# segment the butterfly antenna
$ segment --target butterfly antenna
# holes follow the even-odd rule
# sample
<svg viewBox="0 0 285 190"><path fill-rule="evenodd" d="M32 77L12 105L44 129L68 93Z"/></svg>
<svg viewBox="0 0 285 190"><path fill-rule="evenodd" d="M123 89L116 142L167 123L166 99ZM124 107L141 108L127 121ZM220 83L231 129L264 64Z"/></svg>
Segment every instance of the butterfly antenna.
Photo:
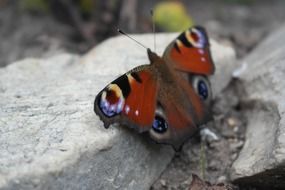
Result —
<svg viewBox="0 0 285 190"><path fill-rule="evenodd" d="M150 49L148 48L138 41L133 38L129 35L124 32L120 29L117 29L118 32L123 35L129 38L134 41L141 46L146 49Z"/></svg>
<svg viewBox="0 0 285 190"><path fill-rule="evenodd" d="M154 13L152 8L150 11L152 19L152 26L153 30L154 44L154 53L156 50L156 35L155 26Z"/></svg>

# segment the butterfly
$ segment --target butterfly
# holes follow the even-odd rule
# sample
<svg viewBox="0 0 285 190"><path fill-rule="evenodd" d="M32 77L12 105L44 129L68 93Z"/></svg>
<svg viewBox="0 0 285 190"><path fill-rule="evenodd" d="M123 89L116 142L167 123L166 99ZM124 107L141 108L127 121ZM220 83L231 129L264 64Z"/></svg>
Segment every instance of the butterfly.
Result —
<svg viewBox="0 0 285 190"><path fill-rule="evenodd" d="M205 29L200 26L194 26L182 33L173 41L168 46L161 57L147 48L147 53L150 63L136 67L116 79L99 92L94 101L94 111L104 123L104 127L108 128L111 124L116 123L127 126L136 130L140 133L148 133L151 138L157 143L170 144L177 150L182 147L183 143L197 131L198 127L212 119L210 110L211 100L211 88L208 76L214 74L215 68L210 52L209 41Z"/></svg>

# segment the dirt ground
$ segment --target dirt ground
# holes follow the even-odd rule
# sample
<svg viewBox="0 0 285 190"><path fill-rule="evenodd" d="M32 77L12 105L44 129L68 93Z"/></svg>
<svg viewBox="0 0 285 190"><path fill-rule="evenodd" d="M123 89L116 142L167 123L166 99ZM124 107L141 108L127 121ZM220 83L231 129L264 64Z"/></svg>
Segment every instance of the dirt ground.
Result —
<svg viewBox="0 0 285 190"><path fill-rule="evenodd" d="M240 149L242 148L245 139L246 122L245 118L242 114L239 104L239 95L240 89L237 81L232 81L231 85L221 94L214 100L213 110L214 116L214 120L209 126L218 136L220 140L207 142L201 140L198 135L185 144L182 151L176 155L171 163L165 171L154 184L151 189L155 190L162 189L187 189L191 181L191 174L195 173L207 180L213 183L222 182L227 182L229 178L230 166L237 157ZM205 26L211 37L217 39L225 39L231 42L236 50L238 59L242 58L245 56L272 31L278 28L282 24L285 19L285 1L279 0L265 1L267 0L256 0L249 4L229 3L231 0L207 0L201 1L197 0L189 1L184 2L190 14L194 19L195 23ZM73 33L70 27L58 22L48 15L39 15L32 14L18 10L14 5L0 5L0 67L20 59L27 57L47 57L59 52L67 52L81 54L92 48L87 42L81 41L75 41L72 37ZM153 7L153 1L145 1L139 12L140 18L137 20L144 19L142 15L148 15L149 10ZM251 189L242 187L241 189Z"/></svg>
<svg viewBox="0 0 285 190"><path fill-rule="evenodd" d="M198 138L190 140L183 148L182 152L175 157L167 169L152 187L153 190L164 189L188 189L191 181L191 172L204 177L204 179L213 183L227 182L229 180L230 168L234 160L237 158L238 154L244 143L246 126L246 118L243 114L239 101L239 93L243 91L237 81L232 81L228 88L214 100L213 110L214 116L214 122L210 124L210 129L216 132L220 139L216 142L204 143ZM218 1L195 1L188 3L190 14L194 17L196 22L200 23L206 27L211 37L218 39L225 39L230 40L237 53L237 58L241 59L249 53L253 49L272 31L277 29L284 21L285 11L284 13L285 2L277 1L259 1L250 5L233 4L215 3ZM256 189L253 184L249 187L245 187L238 184L234 184L241 190L252 190ZM201 161L203 154L205 159L204 174L203 173L203 165Z"/></svg>
<svg viewBox="0 0 285 190"><path fill-rule="evenodd" d="M230 84L214 101L212 110L214 117L214 121L208 124L206 126L218 136L218 140L203 140L199 134L198 134L184 145L182 151L177 154L166 170L155 183L152 188L152 190L165 189L188 189L192 179L190 174L194 173L206 180L214 184L217 183L228 183L229 181L230 169L231 165L236 158L245 141L246 119L241 110L240 103L239 94L243 91L239 81L233 81Z"/></svg>

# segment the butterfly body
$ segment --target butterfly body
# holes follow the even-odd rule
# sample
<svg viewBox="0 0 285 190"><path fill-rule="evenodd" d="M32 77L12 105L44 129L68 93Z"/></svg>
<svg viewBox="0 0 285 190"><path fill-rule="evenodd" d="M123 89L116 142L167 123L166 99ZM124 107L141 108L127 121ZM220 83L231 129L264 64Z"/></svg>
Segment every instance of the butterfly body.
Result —
<svg viewBox="0 0 285 190"><path fill-rule="evenodd" d="M150 64L137 67L118 78L112 82L97 95L94 104L94 111L104 123L105 128L114 123L119 123L134 128L139 132L148 132L151 138L160 143L171 144L176 150L180 147L186 139L195 133L198 126L208 121L211 117L209 110L210 90L210 86L206 76L213 73L214 67L209 52L209 46L207 37L203 28L197 27L190 29L183 33L173 42L168 46L162 58L148 48L147 52ZM183 57L191 58L191 54L197 62L192 63L191 60L183 60ZM197 47L194 47L195 43Z"/></svg>

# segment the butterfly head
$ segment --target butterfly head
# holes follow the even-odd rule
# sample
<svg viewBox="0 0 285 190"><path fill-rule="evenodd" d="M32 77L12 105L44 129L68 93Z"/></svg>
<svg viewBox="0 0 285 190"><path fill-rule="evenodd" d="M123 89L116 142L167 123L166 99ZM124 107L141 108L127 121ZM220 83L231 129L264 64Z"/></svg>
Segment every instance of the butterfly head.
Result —
<svg viewBox="0 0 285 190"><path fill-rule="evenodd" d="M158 56L155 52L152 52L148 47L147 51L148 57L150 61L150 63L153 63L158 61L162 59L162 58Z"/></svg>

